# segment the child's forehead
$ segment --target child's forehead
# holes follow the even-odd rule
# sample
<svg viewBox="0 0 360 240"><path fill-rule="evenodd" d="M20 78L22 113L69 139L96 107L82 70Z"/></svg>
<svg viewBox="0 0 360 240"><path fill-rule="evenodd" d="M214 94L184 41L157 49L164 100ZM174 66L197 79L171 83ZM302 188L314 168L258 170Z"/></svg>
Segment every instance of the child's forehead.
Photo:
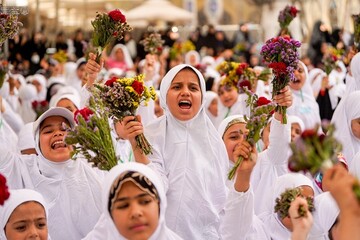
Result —
<svg viewBox="0 0 360 240"><path fill-rule="evenodd" d="M40 128L46 124L60 123L65 122L69 124L69 122L65 117L57 115L53 115L55 116L50 116L46 118L41 122L40 127Z"/></svg>

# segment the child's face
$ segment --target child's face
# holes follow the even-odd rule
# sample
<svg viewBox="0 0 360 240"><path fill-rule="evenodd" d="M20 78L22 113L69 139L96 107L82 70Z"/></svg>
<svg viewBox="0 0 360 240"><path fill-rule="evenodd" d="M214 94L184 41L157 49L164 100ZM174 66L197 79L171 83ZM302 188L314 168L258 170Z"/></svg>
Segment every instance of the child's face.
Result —
<svg viewBox="0 0 360 240"><path fill-rule="evenodd" d="M183 69L177 73L170 86L166 96L167 105L172 115L177 119L182 121L186 121L192 119L199 111L201 106L202 94L200 86L198 77L195 72L190 69Z"/></svg>
<svg viewBox="0 0 360 240"><path fill-rule="evenodd" d="M218 101L216 98L212 100L208 108L209 112L214 116L217 117L218 115Z"/></svg>
<svg viewBox="0 0 360 240"><path fill-rule="evenodd" d="M356 118L358 119L353 119L351 122L351 127L353 134L356 138L360 139L360 118Z"/></svg>
<svg viewBox="0 0 360 240"><path fill-rule="evenodd" d="M297 123L292 123L291 126L291 142L292 142L298 138L301 134L302 133L300 125Z"/></svg>
<svg viewBox="0 0 360 240"><path fill-rule="evenodd" d="M42 153L45 158L51 161L57 162L61 162L70 159L70 153L72 150L72 146L65 144L64 139L66 135L66 130L62 127L63 123L69 123L66 119L60 116L52 116L47 118L41 123L40 128L39 136L40 144L40 149Z"/></svg>
<svg viewBox="0 0 360 240"><path fill-rule="evenodd" d="M114 203L114 205L111 211L111 215L115 225L120 234L127 239L148 239L155 231L158 225L159 219L159 201L138 187L132 182L129 181L123 184Z"/></svg>
<svg viewBox="0 0 360 240"><path fill-rule="evenodd" d="M227 129L225 133L224 132L223 140L225 144L227 150L229 161L230 159L233 163L234 162L238 159L234 159L233 154L235 147L243 141L245 136L248 132L246 128L246 124L244 123L236 123Z"/></svg>
<svg viewBox="0 0 360 240"><path fill-rule="evenodd" d="M48 234L47 221L45 211L42 205L34 201L30 201L22 204L15 208L10 217L5 227L5 234L8 240L19 240L34 239L47 240Z"/></svg>
<svg viewBox="0 0 360 240"><path fill-rule="evenodd" d="M301 196L305 197L314 197L314 192L312 188L310 186L304 185L305 186L301 186ZM282 219L281 220L282 223L288 230L293 231L293 225L289 216L286 217Z"/></svg>
<svg viewBox="0 0 360 240"><path fill-rule="evenodd" d="M300 90L303 86L305 84L306 78L305 70L302 64L299 63L298 66L298 68L294 71L295 79L294 81L290 81L289 84L290 87L294 90Z"/></svg>
<svg viewBox="0 0 360 240"><path fill-rule="evenodd" d="M33 80L32 83L36 88L37 92L40 93L42 89L42 85L36 80Z"/></svg>
<svg viewBox="0 0 360 240"><path fill-rule="evenodd" d="M77 108L71 100L65 98L58 101L58 102L56 106L58 107L62 107L65 108L74 113L77 109Z"/></svg>
<svg viewBox="0 0 360 240"><path fill-rule="evenodd" d="M159 102L159 98L158 97L155 101L155 107L154 109L156 117L159 117L163 115L164 113L162 107L161 107Z"/></svg>
<svg viewBox="0 0 360 240"><path fill-rule="evenodd" d="M231 86L225 85L219 87L218 93L221 103L226 107L232 107L236 102L238 98L238 93L236 88Z"/></svg>

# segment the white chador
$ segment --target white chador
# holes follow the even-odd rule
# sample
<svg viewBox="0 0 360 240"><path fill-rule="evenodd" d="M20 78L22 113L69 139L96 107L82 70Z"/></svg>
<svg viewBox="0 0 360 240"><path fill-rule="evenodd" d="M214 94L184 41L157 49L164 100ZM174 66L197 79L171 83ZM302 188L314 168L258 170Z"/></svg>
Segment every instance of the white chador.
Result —
<svg viewBox="0 0 360 240"><path fill-rule="evenodd" d="M43 156L39 147L39 124L46 118L50 116L61 116L67 119L72 126L74 125L73 114L68 110L64 108L52 108L43 114L34 124L35 145L38 156L34 155L19 155L13 152L10 152L4 144L0 144L0 172L4 174L8 180L9 187L13 189L25 188L34 189L43 195L48 206L49 214L48 222L49 230L52 239L66 240L76 240L80 239L93 229L100 216L101 210L101 189L102 179L87 162L78 160L75 161L70 159L63 162L53 162L47 159Z"/></svg>
<svg viewBox="0 0 360 240"><path fill-rule="evenodd" d="M304 63L300 61L298 62L303 66L306 77L305 82L303 86L300 90L292 90L293 94L293 102L292 106L288 108L287 113L290 115L294 115L300 117L303 121L306 129L310 128L314 128L317 124L321 125L321 122L318 103L316 102L308 75L308 70Z"/></svg>
<svg viewBox="0 0 360 240"><path fill-rule="evenodd" d="M113 185L115 180L122 174L129 171L137 172L143 175L148 178L155 187L157 191L160 203L160 207L159 220L158 225L154 233L150 236L149 240L181 240L181 238L168 228L167 229L165 218L165 214L167 203L165 194L164 187L161 180L157 174L151 169L145 165L134 162L126 163L116 166L110 170L104 182L104 185L102 193L102 214L100 218L93 231L92 231L82 240L108 240L113 239L120 240L125 239L118 231L109 212L108 207L110 191Z"/></svg>
<svg viewBox="0 0 360 240"><path fill-rule="evenodd" d="M165 115L145 127L145 134L153 148L153 154L148 156L151 161L149 165L161 175L164 182L168 201L168 207L166 213L167 226L184 239L219 239L220 212L224 209L226 197L226 189L225 182L228 165L227 153L223 142L204 110L205 82L203 77L199 71L189 65L181 64L171 69L162 80L160 88L160 103L165 110ZM177 73L187 67L191 69L198 75L202 96L202 104L198 113L191 119L187 121L180 121L173 116L167 106L166 96L171 83Z"/></svg>

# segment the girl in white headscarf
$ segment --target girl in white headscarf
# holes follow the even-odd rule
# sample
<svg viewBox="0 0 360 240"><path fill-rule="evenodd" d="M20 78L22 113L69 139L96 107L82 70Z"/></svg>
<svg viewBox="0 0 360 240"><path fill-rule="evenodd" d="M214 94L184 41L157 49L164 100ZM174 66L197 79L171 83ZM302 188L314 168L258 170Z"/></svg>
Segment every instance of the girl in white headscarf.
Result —
<svg viewBox="0 0 360 240"><path fill-rule="evenodd" d="M263 224L254 212L254 202L253 185L250 181L250 176L257 161L256 147L252 150L251 159L249 157L251 150L250 144L244 141L244 135L247 134L246 122L242 115L233 115L223 120L220 125L218 130L223 139L226 147L231 168L233 167L235 162L239 156L243 156L243 161L239 167L236 176L234 180L227 180L227 185L229 189L229 193L225 207L225 215L222 219L221 224L221 231L222 239L234 239L240 236L244 239L269 239L268 234L266 234Z"/></svg>
<svg viewBox="0 0 360 240"><path fill-rule="evenodd" d="M72 113L68 109L58 107L47 110L34 124L35 149L38 155L21 155L10 152L4 144L0 144L0 170L7 178L9 187L13 189L25 188L34 189L43 195L48 205L49 213L49 232L53 239L72 239L77 240L87 235L93 228L100 217L101 209L101 191L102 177L87 162L80 159L75 161L70 158L70 153L73 147L65 144L64 139L66 135L66 130L63 125L66 124L72 127L75 125Z"/></svg>
<svg viewBox="0 0 360 240"><path fill-rule="evenodd" d="M194 67L196 67L196 65L200 64L200 59L201 59L200 55L197 51L193 50L190 51L185 54L185 64L188 64Z"/></svg>
<svg viewBox="0 0 360 240"><path fill-rule="evenodd" d="M134 65L132 59L126 46L122 44L116 44L113 48L109 57L104 61L106 61L105 65L107 69L116 68L118 68L124 71L127 71L133 69Z"/></svg>
<svg viewBox="0 0 360 240"><path fill-rule="evenodd" d="M212 91L206 91L205 100L205 111L207 115L208 116L215 127L216 128L218 128L219 123L218 120L217 115L218 117L218 103L219 101L217 93L216 93Z"/></svg>
<svg viewBox="0 0 360 240"><path fill-rule="evenodd" d="M36 154L34 137L33 132L33 122L26 123L19 133L18 144L17 142L18 151L22 154Z"/></svg>
<svg viewBox="0 0 360 240"><path fill-rule="evenodd" d="M25 124L31 122L35 121L37 116L35 112L32 107L32 102L37 100L37 92L36 87L32 84L26 84L20 88L19 91L19 99L21 103L19 107L18 112Z"/></svg>
<svg viewBox="0 0 360 240"><path fill-rule="evenodd" d="M4 206L0 206L0 240L38 239L43 240L51 239L49 238L47 221L48 215L47 206L43 197L40 193L29 189L22 189L18 190L10 190L10 198L5 202Z"/></svg>
<svg viewBox="0 0 360 240"><path fill-rule="evenodd" d="M105 180L102 196L102 215L94 229L85 239L87 240L118 239L133 239L136 235L141 236L137 233L136 228L143 228L141 235L142 239L157 240L175 240L181 238L169 229L166 225L165 216L167 201L161 179L157 175L152 169L142 164L133 162L119 165L111 169Z"/></svg>
<svg viewBox="0 0 360 240"><path fill-rule="evenodd" d="M52 97L49 104L49 107L62 107L66 108L70 111L74 113L77 110L81 108L80 105L80 98L79 94L73 93L65 93L59 92L53 96Z"/></svg>
<svg viewBox="0 0 360 240"><path fill-rule="evenodd" d="M298 67L295 71L295 81L290 81L289 85L293 93L293 104L287 111L289 115L295 115L301 118L303 121L306 129L310 128L314 128L317 124L321 125L321 122L319 110L319 106L315 99L311 85L309 81L307 68L303 62L299 61Z"/></svg>
<svg viewBox="0 0 360 240"><path fill-rule="evenodd" d="M29 82L35 86L37 90L37 96L36 100L38 101L42 101L46 99L47 87L47 81L45 77L43 75L39 74L34 74L36 75L31 76L29 80Z"/></svg>
<svg viewBox="0 0 360 240"><path fill-rule="evenodd" d="M346 85L345 96L349 95L351 92L360 90L360 52L358 52L352 59L350 64L351 76L348 74L346 78Z"/></svg>
<svg viewBox="0 0 360 240"><path fill-rule="evenodd" d="M228 162L226 150L222 140L204 110L205 100L205 80L198 70L189 65L180 64L169 71L162 80L160 88L160 103L164 109L165 114L145 127L145 134L152 146L152 154L146 156L140 152L136 145L135 136L143 131L140 122L132 121L134 117L123 118L132 144L136 161L147 164L159 173L164 183L169 204L166 213L167 226L184 239L219 239L220 213L224 208L226 197L226 189L225 182L228 166Z"/></svg>
<svg viewBox="0 0 360 240"><path fill-rule="evenodd" d="M360 106L359 102L360 96L360 91L356 91L351 93L346 97L342 99L335 111L331 122L334 123L336 129L335 130L334 136L339 140L343 147L342 152L346 160L351 167L352 159L356 153L360 151Z"/></svg>
<svg viewBox="0 0 360 240"><path fill-rule="evenodd" d="M289 216L281 219L278 214L274 212L275 200L287 189L301 187L301 195L304 197L314 197L314 190L312 182L309 178L302 174L298 173L289 173L279 177L274 184L273 190L262 200L268 202L267 211L263 213L259 216L263 221L267 229L271 236L271 239L282 240L288 240L291 236L292 227L293 227ZM314 222L307 239L317 240L328 239L327 236L328 232L335 220L339 212L337 207L329 192L318 195L314 199L314 204L315 210L313 213Z"/></svg>

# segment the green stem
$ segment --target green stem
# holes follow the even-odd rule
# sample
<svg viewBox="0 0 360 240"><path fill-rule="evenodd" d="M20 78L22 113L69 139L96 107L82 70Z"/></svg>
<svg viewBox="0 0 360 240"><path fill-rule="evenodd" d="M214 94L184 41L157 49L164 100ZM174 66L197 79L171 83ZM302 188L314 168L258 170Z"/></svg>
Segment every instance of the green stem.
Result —
<svg viewBox="0 0 360 240"><path fill-rule="evenodd" d="M237 160L235 164L228 174L228 179L231 180L233 179L236 173L237 169L241 164L243 160L243 158L241 155Z"/></svg>

